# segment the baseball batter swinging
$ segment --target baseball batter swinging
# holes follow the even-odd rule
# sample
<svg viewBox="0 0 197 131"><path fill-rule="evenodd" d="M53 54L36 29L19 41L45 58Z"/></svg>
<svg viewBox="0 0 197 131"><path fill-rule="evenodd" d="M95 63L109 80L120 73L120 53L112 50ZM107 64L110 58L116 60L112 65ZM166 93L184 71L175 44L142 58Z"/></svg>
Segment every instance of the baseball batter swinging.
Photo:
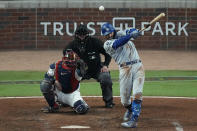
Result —
<svg viewBox="0 0 197 131"><path fill-rule="evenodd" d="M127 109L122 120L127 121L120 124L124 127L136 128L138 119L141 111L142 95L143 87L144 83L145 75L142 63L139 56L134 44L131 40L131 39L135 39L142 34L137 29L133 28L128 30L116 32L114 27L110 24L108 23L104 23L101 28L102 34L106 40L104 44L104 48L108 54L112 55L111 56L119 66L120 91L121 102L126 109ZM133 100L131 103L131 91L133 96Z"/></svg>

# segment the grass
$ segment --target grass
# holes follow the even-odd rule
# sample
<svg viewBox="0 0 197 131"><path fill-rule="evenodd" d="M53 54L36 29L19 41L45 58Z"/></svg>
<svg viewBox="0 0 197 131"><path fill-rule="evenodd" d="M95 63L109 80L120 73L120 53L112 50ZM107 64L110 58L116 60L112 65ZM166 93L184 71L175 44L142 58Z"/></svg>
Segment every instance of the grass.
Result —
<svg viewBox="0 0 197 131"><path fill-rule="evenodd" d="M0 81L10 81L27 80L42 80L45 73L46 72L36 71L0 71ZM182 76L197 76L197 71L184 71L174 70L170 70L154 71L148 70L144 73L146 74L146 78L151 77L165 77ZM110 72L112 73L111 74L112 78L118 78L119 74L119 72L118 70L114 70Z"/></svg>
<svg viewBox="0 0 197 131"><path fill-rule="evenodd" d="M156 81L152 82L145 82L144 86L144 90L143 95L146 96L176 96L193 97L197 97L197 91L196 89L197 81ZM15 84L13 85L0 85L0 96L38 96L42 95L40 91L39 84ZM98 82L87 82L85 83L81 83L81 89L80 87L81 93L81 95L86 96L101 96L101 91L100 86ZM119 96L119 84L118 82L114 82L113 85L113 95L118 96Z"/></svg>
<svg viewBox="0 0 197 131"><path fill-rule="evenodd" d="M145 72L146 73L146 77L175 77L180 76L178 77L183 76L189 76L187 77L192 76L197 76L197 71L191 71L193 70L188 71L184 70L186 71L182 70L167 70L153 71L150 70Z"/></svg>
<svg viewBox="0 0 197 131"><path fill-rule="evenodd" d="M197 91L196 89L197 81L160 81L156 82L145 82L144 87L143 95L146 96L178 96L197 97ZM89 83L81 83L81 94L90 96L93 95L101 95L101 91L99 83L93 82ZM120 91L119 90L119 84L118 82L114 82L113 85L113 93L115 96L119 96Z"/></svg>
<svg viewBox="0 0 197 131"><path fill-rule="evenodd" d="M43 79L44 73L46 72L34 71L0 71L0 81L10 81L25 80L39 80Z"/></svg>
<svg viewBox="0 0 197 131"><path fill-rule="evenodd" d="M187 81L181 80L183 81L164 81L150 82L146 82L144 88L144 95L149 96L175 96L192 97L197 97L197 88L196 90L197 81Z"/></svg>
<svg viewBox="0 0 197 131"><path fill-rule="evenodd" d="M190 81L178 80L171 81L173 80L169 81L146 81L144 85L144 93L143 91L144 96L180 96L197 97L197 80ZM0 84L0 96L40 96L41 94L39 84ZM42 80L45 72L35 71L0 71L0 81L15 81L34 80L38 81ZM164 77L183 76L197 76L197 71L171 71L165 70L167 71L146 71L146 78L151 77ZM81 82L81 94L84 96L90 96L101 95L100 83L94 81L92 82L87 81L85 82ZM115 96L119 96L119 86L118 79L115 79L113 86L113 93ZM111 71L111 74L112 78L118 78L119 71Z"/></svg>
<svg viewBox="0 0 197 131"><path fill-rule="evenodd" d="M0 85L0 96L38 96L42 95L38 84L17 84L13 85Z"/></svg>

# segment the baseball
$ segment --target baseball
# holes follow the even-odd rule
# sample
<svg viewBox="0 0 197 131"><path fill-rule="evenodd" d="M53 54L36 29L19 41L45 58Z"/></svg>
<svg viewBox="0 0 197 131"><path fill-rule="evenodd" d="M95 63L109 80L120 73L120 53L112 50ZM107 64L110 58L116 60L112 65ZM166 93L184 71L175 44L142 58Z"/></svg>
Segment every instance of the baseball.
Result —
<svg viewBox="0 0 197 131"><path fill-rule="evenodd" d="M100 11L104 11L104 6L101 5L99 8Z"/></svg>

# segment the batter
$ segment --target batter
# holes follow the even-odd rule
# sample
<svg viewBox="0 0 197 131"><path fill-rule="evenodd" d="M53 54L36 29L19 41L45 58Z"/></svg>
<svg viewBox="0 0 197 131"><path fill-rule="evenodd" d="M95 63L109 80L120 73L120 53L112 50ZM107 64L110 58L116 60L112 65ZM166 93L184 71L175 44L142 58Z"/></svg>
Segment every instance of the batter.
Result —
<svg viewBox="0 0 197 131"><path fill-rule="evenodd" d="M122 120L127 121L120 124L124 127L136 128L138 119L141 111L142 97L143 87L144 83L145 75L142 62L135 47L134 43L129 40L133 40L137 38L137 37L141 35L139 31L138 30L133 28L128 30L116 32L114 27L110 24L109 23L105 23L104 25L103 23L101 30L102 30L102 34L106 40L104 44L104 48L108 54L112 57L119 66L120 93L121 101L121 102L126 109L127 109ZM133 101L131 103L131 92L133 97Z"/></svg>

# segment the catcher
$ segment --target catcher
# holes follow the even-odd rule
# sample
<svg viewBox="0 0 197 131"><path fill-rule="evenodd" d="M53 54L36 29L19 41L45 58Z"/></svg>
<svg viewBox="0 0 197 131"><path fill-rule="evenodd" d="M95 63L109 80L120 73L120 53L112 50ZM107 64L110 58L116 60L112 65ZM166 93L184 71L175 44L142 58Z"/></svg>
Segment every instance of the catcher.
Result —
<svg viewBox="0 0 197 131"><path fill-rule="evenodd" d="M67 105L73 108L76 113L80 114L84 114L88 111L89 107L83 99L80 94L80 81L85 73L86 64L71 50L68 49L63 52L63 56L61 60L56 63L51 64L49 69L46 73L44 78L45 79L41 81L40 88L49 106L50 107L43 108L42 111L45 112L57 112L60 106L59 106L58 102L63 103L61 104Z"/></svg>

